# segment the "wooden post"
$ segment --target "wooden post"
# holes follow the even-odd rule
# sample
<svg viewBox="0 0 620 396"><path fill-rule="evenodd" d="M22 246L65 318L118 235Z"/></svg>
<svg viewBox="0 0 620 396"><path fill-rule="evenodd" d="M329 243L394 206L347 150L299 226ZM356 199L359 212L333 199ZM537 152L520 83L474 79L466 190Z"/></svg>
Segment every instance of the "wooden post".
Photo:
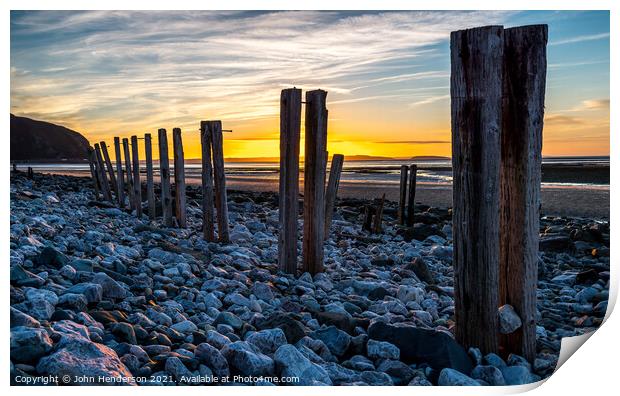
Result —
<svg viewBox="0 0 620 396"><path fill-rule="evenodd" d="M343 167L344 155L340 154L334 154L332 158L331 165L327 187L325 197L325 226L324 237L326 240L329 236L329 232L332 220L341 173Z"/></svg>
<svg viewBox="0 0 620 396"><path fill-rule="evenodd" d="M322 90L306 91L305 138L304 192L304 223L303 248L303 271L313 275L323 271L323 265L324 253L323 249L325 225L325 205L324 198L326 165L325 158L327 135L327 122L328 112L326 108L326 98L327 92Z"/></svg>
<svg viewBox="0 0 620 396"><path fill-rule="evenodd" d="M280 160L279 183L279 227L278 262L281 270L290 274L295 274L297 269L297 252L299 200L299 160L301 116L301 89L293 88L282 90L280 104Z"/></svg>
<svg viewBox="0 0 620 396"><path fill-rule="evenodd" d="M127 189L129 205L129 209L133 210L135 206L135 202L133 184L131 161L129 145L129 142L127 138L122 139L123 148L125 163L125 171L127 178Z"/></svg>
<svg viewBox="0 0 620 396"><path fill-rule="evenodd" d="M95 199L99 201L99 183L95 166L95 157L94 150L93 148L89 146L87 150L90 171L91 173L91 177L93 181L95 193Z"/></svg>
<svg viewBox="0 0 620 396"><path fill-rule="evenodd" d="M110 188L108 180L106 176L103 161L99 144L95 142L95 154L97 166L98 174L104 199L108 201L112 202L112 197Z"/></svg>
<svg viewBox="0 0 620 396"><path fill-rule="evenodd" d="M385 200L385 193L383 193L383 195L378 206L376 208L374 221L373 228L374 233L381 233L382 231L382 219Z"/></svg>
<svg viewBox="0 0 620 396"><path fill-rule="evenodd" d="M125 198L124 189L124 180L122 159L121 152L120 141L119 137L114 137L114 141L116 166L117 180L116 178L117 184L117 196L118 202L120 207L123 207Z"/></svg>
<svg viewBox="0 0 620 396"><path fill-rule="evenodd" d="M162 215L164 224L167 228L173 226L172 213L172 200L170 186L170 175L168 149L167 136L166 130L162 128L158 130L159 151L160 159L161 189Z"/></svg>
<svg viewBox="0 0 620 396"><path fill-rule="evenodd" d="M114 173L114 169L108 152L107 145L104 141L100 141L100 147L102 151L103 157L108 173L112 187L118 199L118 187L116 178Z"/></svg>
<svg viewBox="0 0 620 396"><path fill-rule="evenodd" d="M401 165L400 182L399 200L398 219L398 223L401 225L405 225L406 217L406 213L405 211L406 207L407 189L408 165Z"/></svg>
<svg viewBox="0 0 620 396"><path fill-rule="evenodd" d="M409 183L408 200L406 220L406 225L409 227L413 227L415 220L415 201L417 178L417 164L411 164L409 171Z"/></svg>
<svg viewBox="0 0 620 396"><path fill-rule="evenodd" d="M142 196L141 191L140 168L137 136L133 135L135 136L131 136L132 155L133 175L133 191L135 206L136 216L139 218L142 214Z"/></svg>
<svg viewBox="0 0 620 396"><path fill-rule="evenodd" d="M545 92L547 28L546 24L504 29L504 59L503 110L501 142L500 221L500 246L499 305L511 304L521 319L523 325L513 333L499 336L503 354L516 353L533 362L536 354L536 298L539 236L539 217L542 147L542 136Z"/></svg>
<svg viewBox="0 0 620 396"><path fill-rule="evenodd" d="M479 347L483 354L498 351L498 314L499 248L499 180L501 111L502 91L503 30L500 25L451 32L451 105L453 192L453 254L455 297L456 340L466 347Z"/></svg>
<svg viewBox="0 0 620 396"><path fill-rule="evenodd" d="M181 128L174 128L173 133L174 168L175 188L176 217L179 228L186 228L186 191L184 165L184 156L181 132Z"/></svg>
<svg viewBox="0 0 620 396"><path fill-rule="evenodd" d="M224 243L228 243L230 239L229 235L227 197L225 177L223 150L223 141L221 121L212 121L210 129L211 133L213 161L214 176L215 198L215 204L217 212L218 231L219 241Z"/></svg>
<svg viewBox="0 0 620 396"><path fill-rule="evenodd" d="M202 159L202 201L203 223L203 238L210 242L215 240L214 231L214 197L213 174L211 143L210 121L201 121L201 137Z"/></svg>
<svg viewBox="0 0 620 396"><path fill-rule="evenodd" d="M150 133L145 133L144 137L145 147L146 173L147 188L148 214L150 219L152 220L156 218L156 207L154 189L153 161L152 154L152 138Z"/></svg>
<svg viewBox="0 0 620 396"><path fill-rule="evenodd" d="M372 205L365 205L364 208L363 218L362 229L364 230L372 233L372 223L374 208Z"/></svg>

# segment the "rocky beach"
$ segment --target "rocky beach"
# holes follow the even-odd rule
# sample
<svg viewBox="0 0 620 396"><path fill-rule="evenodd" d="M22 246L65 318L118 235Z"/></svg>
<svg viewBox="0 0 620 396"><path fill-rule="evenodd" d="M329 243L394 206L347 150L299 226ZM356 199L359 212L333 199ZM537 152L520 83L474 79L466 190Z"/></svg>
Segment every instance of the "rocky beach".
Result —
<svg viewBox="0 0 620 396"><path fill-rule="evenodd" d="M518 355L499 356L461 347L453 338L454 303L450 208L417 204L415 226L409 230L396 225L396 202L386 201L382 234L371 234L361 229L364 206L370 201L346 197L337 201L330 234L325 243L325 272L313 277L309 274L288 275L278 271L278 199L273 192L228 191L231 244L209 243L203 240L200 188L188 185L188 228L170 228L95 199L90 178L36 173L31 181L24 172L13 172L10 189L10 274L11 380L14 385L44 384L179 385L514 385L535 382L551 375L557 363L561 339L593 331L601 324L607 308L609 281L609 221L574 217L542 216L538 272L537 356L532 364ZM501 331L508 334L521 326L521 320L508 305L498 311Z"/></svg>

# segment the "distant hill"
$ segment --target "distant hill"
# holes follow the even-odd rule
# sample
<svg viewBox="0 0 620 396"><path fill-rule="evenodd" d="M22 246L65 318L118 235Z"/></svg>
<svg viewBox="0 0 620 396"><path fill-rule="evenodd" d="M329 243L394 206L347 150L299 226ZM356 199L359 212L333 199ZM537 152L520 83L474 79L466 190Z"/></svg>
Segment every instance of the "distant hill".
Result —
<svg viewBox="0 0 620 396"><path fill-rule="evenodd" d="M412 160L424 161L443 160L448 160L452 159L450 157L440 156L416 156L409 158Z"/></svg>
<svg viewBox="0 0 620 396"><path fill-rule="evenodd" d="M248 162L279 162L281 158L277 157L251 157L247 158L243 157L226 157L225 160L227 162L237 162L241 163ZM345 155L345 161L364 161L387 160L391 160L394 158L388 157L375 156L367 155ZM186 160L187 162L194 161L199 162L201 159L195 159L191 160ZM305 157L301 156L299 160L303 161ZM331 154L330 157L331 160Z"/></svg>
<svg viewBox="0 0 620 396"><path fill-rule="evenodd" d="M70 162L82 162L86 160L89 143L87 139L79 133L64 127L50 123L17 116L11 114L10 131L10 161L45 162L65 161Z"/></svg>

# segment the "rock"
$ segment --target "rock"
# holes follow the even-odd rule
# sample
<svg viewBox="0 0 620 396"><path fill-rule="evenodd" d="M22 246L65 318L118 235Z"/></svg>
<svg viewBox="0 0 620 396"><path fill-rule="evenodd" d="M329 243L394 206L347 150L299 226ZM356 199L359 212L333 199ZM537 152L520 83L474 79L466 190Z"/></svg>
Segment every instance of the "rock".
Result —
<svg viewBox="0 0 620 396"><path fill-rule="evenodd" d="M270 286L268 284L256 281L251 290L254 295L260 300L269 302L275 298Z"/></svg>
<svg viewBox="0 0 620 396"><path fill-rule="evenodd" d="M364 356L360 355L355 355L348 360L343 362L343 366L358 371L374 371L375 369L373 362Z"/></svg>
<svg viewBox="0 0 620 396"><path fill-rule="evenodd" d="M320 329L315 331L310 334L310 337L321 340L329 349L331 353L337 356L342 356L347 350L351 341L351 336L335 327L336 326L329 326L329 327Z"/></svg>
<svg viewBox="0 0 620 396"><path fill-rule="evenodd" d="M258 320L255 325L259 329L265 329L278 328L282 329L287 339L288 343L294 344L306 335L307 331L306 327L299 321L299 316L292 313L276 312L267 318Z"/></svg>
<svg viewBox="0 0 620 396"><path fill-rule="evenodd" d="M420 280L428 284L434 284L435 282L433 277L425 261L422 258L418 257L413 259L410 263L407 264L404 268L408 270L413 271Z"/></svg>
<svg viewBox="0 0 620 396"><path fill-rule="evenodd" d="M223 324L231 326L233 329L238 330L242 327L243 321L233 313L228 312L224 311L226 312L222 312L218 315L213 323L214 326L217 326L219 324Z"/></svg>
<svg viewBox="0 0 620 396"><path fill-rule="evenodd" d="M221 377L226 377L230 375L229 367L227 361L221 353L214 347L207 343L200 343L196 348L194 352L196 358L200 361L204 363L213 371L214 375Z"/></svg>
<svg viewBox="0 0 620 396"><path fill-rule="evenodd" d="M58 306L80 312L81 311L85 311L87 307L88 303L86 298L83 294L68 293L61 295L58 301Z"/></svg>
<svg viewBox="0 0 620 396"><path fill-rule="evenodd" d="M517 314L512 306L508 304L506 304L498 308L499 318L500 334L511 334L523 325L520 317Z"/></svg>
<svg viewBox="0 0 620 396"><path fill-rule="evenodd" d="M415 372L411 367L404 363L400 361L396 360L383 360L378 367L378 371L384 372L390 376L395 385L406 385L414 378Z"/></svg>
<svg viewBox="0 0 620 396"><path fill-rule="evenodd" d="M375 371L365 371L360 374L361 380L369 385L374 386L389 386L393 385L393 381L391 379L389 375L383 372Z"/></svg>
<svg viewBox="0 0 620 396"><path fill-rule="evenodd" d="M530 372L527 367L521 366L508 366L501 368L501 372L504 378L506 385L520 385L535 382Z"/></svg>
<svg viewBox="0 0 620 396"><path fill-rule="evenodd" d="M28 308L28 313L33 317L39 320L49 320L53 313L58 302L58 298L55 293L49 290L41 289L27 288L25 293L26 301L26 305Z"/></svg>
<svg viewBox="0 0 620 396"><path fill-rule="evenodd" d="M62 338L56 348L56 352L41 359L36 368L38 373L42 375L57 375L61 377L67 375L69 379L68 384L83 385L88 384L74 382L75 377L85 376L93 381L89 384L98 383L107 385L118 384L118 383L105 381L105 379L111 380L123 378L131 377L131 373L120 360L115 352L107 346L92 342L82 337L73 336L67 336Z"/></svg>
<svg viewBox="0 0 620 396"><path fill-rule="evenodd" d="M388 342L382 341L378 341L371 339L367 343L367 354L369 358L376 359L389 359L400 360L400 352L399 348L392 344Z"/></svg>
<svg viewBox="0 0 620 396"><path fill-rule="evenodd" d="M441 370L438 381L438 385L443 386L481 386L477 381L458 371L453 369L445 368Z"/></svg>
<svg viewBox="0 0 620 396"><path fill-rule="evenodd" d="M502 372L498 368L494 366L488 365L486 366L482 365L478 365L473 369L471 374L472 378L476 379L480 379L494 386L502 386L506 385Z"/></svg>
<svg viewBox="0 0 620 396"><path fill-rule="evenodd" d="M261 376L270 376L274 374L275 370L274 360L263 354L250 344L244 341L237 341L227 345L222 349L221 353L227 360L229 365L244 375Z"/></svg>
<svg viewBox="0 0 620 396"><path fill-rule="evenodd" d="M556 252L569 252L574 250L574 244L569 237L565 236L544 236L540 238L539 245L539 250L543 251Z"/></svg>
<svg viewBox="0 0 620 396"><path fill-rule="evenodd" d="M10 353L11 361L15 363L34 364L43 356L47 354L52 349L53 345L52 341L45 330L41 328L25 327L23 326L11 327L10 336Z"/></svg>
<svg viewBox="0 0 620 396"><path fill-rule="evenodd" d="M320 340L311 338L307 336L304 336L294 345L301 350L302 345L303 346L308 348L323 360L327 362L337 362L337 360L332 354L328 347Z"/></svg>
<svg viewBox="0 0 620 396"><path fill-rule="evenodd" d="M321 383L328 385L333 385L326 371L318 365L313 363L301 354L293 345L286 344L279 347L274 354L274 359L279 376L288 377L294 377L299 378L299 382L292 383L295 385L315 385Z"/></svg>
<svg viewBox="0 0 620 396"><path fill-rule="evenodd" d="M272 354L281 346L288 343L285 335L283 331L279 328L275 328L273 329L262 330L255 332L253 332L247 336L245 340L249 343L257 347L262 353L267 354Z"/></svg>
<svg viewBox="0 0 620 396"><path fill-rule="evenodd" d="M342 330L350 334L352 334L355 328L358 324L357 321L352 318L350 314L346 313L338 312L317 312L315 316L319 323L327 325L333 325Z"/></svg>
<svg viewBox="0 0 620 396"><path fill-rule="evenodd" d="M70 262L69 265L75 269L77 271L92 272L93 270L93 264L92 260L82 259L75 259Z"/></svg>
<svg viewBox="0 0 620 396"><path fill-rule="evenodd" d="M392 325L378 321L371 324L368 329L368 335L370 339L386 341L399 348L401 360L407 363L426 363L435 369L451 368L466 374L470 373L472 369L472 363L466 351L447 334L439 331L424 329L400 324Z"/></svg>
<svg viewBox="0 0 620 396"><path fill-rule="evenodd" d="M220 350L225 346L231 343L231 340L227 337L213 330L208 330L205 334L205 341Z"/></svg>
<svg viewBox="0 0 620 396"><path fill-rule="evenodd" d="M181 333L191 333L198 330L198 327L192 321L188 320L184 320L184 321L177 323L173 324L170 328Z"/></svg>
<svg viewBox="0 0 620 396"><path fill-rule="evenodd" d="M137 344L136 334L134 329L131 325L127 323L122 322L120 323L116 323L111 326L111 332L123 341L127 342L131 344Z"/></svg>
<svg viewBox="0 0 620 396"><path fill-rule="evenodd" d="M93 283L98 284L102 287L102 293L103 297L107 298L118 299L122 299L126 297L127 293L125 289L117 282L105 273L100 272L95 275L92 281Z"/></svg>
<svg viewBox="0 0 620 396"><path fill-rule="evenodd" d="M33 261L37 266L60 268L69 263L69 260L67 256L55 249L51 247L45 247L34 259Z"/></svg>
<svg viewBox="0 0 620 396"><path fill-rule="evenodd" d="M166 359L165 368L166 372L171 376L178 382L187 382L193 375L191 371L187 368L179 358L175 356L171 356Z"/></svg>
<svg viewBox="0 0 620 396"><path fill-rule="evenodd" d="M39 327L40 323L36 319L11 306L10 309L10 327L16 327L20 326L29 327Z"/></svg>
<svg viewBox="0 0 620 396"><path fill-rule="evenodd" d="M103 290L101 285L93 283L79 283L67 289L67 293L71 293L82 294L84 295L88 303L96 303L101 301L103 297Z"/></svg>

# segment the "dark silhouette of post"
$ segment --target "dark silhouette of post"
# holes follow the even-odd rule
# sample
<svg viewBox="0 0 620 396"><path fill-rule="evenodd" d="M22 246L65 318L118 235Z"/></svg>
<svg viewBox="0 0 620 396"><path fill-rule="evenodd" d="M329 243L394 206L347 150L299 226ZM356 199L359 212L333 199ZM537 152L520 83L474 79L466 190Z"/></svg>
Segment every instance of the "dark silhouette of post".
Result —
<svg viewBox="0 0 620 396"><path fill-rule="evenodd" d="M102 156L100 147L98 143L95 143L95 153L98 173L100 184L104 199L112 203L112 197L110 188L103 163L104 163Z"/></svg>
<svg viewBox="0 0 620 396"><path fill-rule="evenodd" d="M334 154L332 158L331 164L325 197L325 226L324 237L326 240L329 236L329 232L332 220L337 194L341 173L343 167L344 155L340 154Z"/></svg>
<svg viewBox="0 0 620 396"><path fill-rule="evenodd" d="M163 222L166 227L170 227L173 225L172 202L170 182L169 158L168 151L167 134L165 129L162 128L158 130L159 153L160 157L161 192L162 212Z"/></svg>
<svg viewBox="0 0 620 396"><path fill-rule="evenodd" d="M375 214L373 226L373 232L376 233L381 233L382 231L382 223L383 213L385 201L385 194L384 192L378 206L377 206L375 210Z"/></svg>
<svg viewBox="0 0 620 396"><path fill-rule="evenodd" d="M281 270L290 274L295 274L297 269L297 249L299 202L299 162L301 115L301 89L292 88L282 90L280 104L280 161L279 184L279 227L278 262Z"/></svg>
<svg viewBox="0 0 620 396"><path fill-rule="evenodd" d="M108 173L112 187L118 199L118 188L117 181L115 175L114 170L107 148L107 144L103 141L100 142L100 147L102 151L103 157Z"/></svg>
<svg viewBox="0 0 620 396"><path fill-rule="evenodd" d="M134 194L133 181L131 161L129 142L127 138L123 138L122 141L125 163L125 171L127 178L127 190L129 203L129 207L132 211L135 207L135 201Z"/></svg>
<svg viewBox="0 0 620 396"><path fill-rule="evenodd" d="M207 241L215 241L214 228L214 194L212 156L211 129L211 121L201 121L200 129L201 133L202 163L202 201L203 223L203 238Z"/></svg>
<svg viewBox="0 0 620 396"><path fill-rule="evenodd" d="M186 191L185 180L184 157L181 130L180 128L173 128L173 141L174 163L175 193L176 218L179 228L186 228Z"/></svg>
<svg viewBox="0 0 620 396"><path fill-rule="evenodd" d="M533 362L536 354L536 297L539 237L539 218L542 148L542 137L545 97L547 28L546 24L504 29L504 64L502 130L501 139L500 220L500 250L499 305L511 304L522 320L522 326L513 333L500 336L500 344L505 354L516 353Z"/></svg>
<svg viewBox="0 0 620 396"><path fill-rule="evenodd" d="M325 203L324 199L326 162L325 158L327 137L327 124L328 112L326 108L326 98L327 92L322 90L306 91L305 136L304 194L304 212L303 259L303 271L315 274L323 271L324 253L323 249L325 225Z"/></svg>
<svg viewBox="0 0 620 396"><path fill-rule="evenodd" d="M407 187L408 169L409 169L407 165L401 165L400 178L399 202L398 213L398 223L401 225L405 225L406 217L406 209Z"/></svg>
<svg viewBox="0 0 620 396"><path fill-rule="evenodd" d="M406 219L406 225L409 227L413 227L415 220L415 201L417 178L417 164L411 164L409 170L408 196L407 212Z"/></svg>
<svg viewBox="0 0 620 396"><path fill-rule="evenodd" d="M116 166L116 172L117 176L116 180L117 184L117 197L119 206L122 207L124 206L125 193L124 188L124 180L122 159L120 143L119 137L114 137L115 158Z"/></svg>
<svg viewBox="0 0 620 396"><path fill-rule="evenodd" d="M498 25L451 32L451 110L453 189L453 260L455 283L455 298L456 340L466 347L478 347L485 353L498 352L499 221L500 143L502 88L503 41L503 28Z"/></svg>
<svg viewBox="0 0 620 396"><path fill-rule="evenodd" d="M156 218L156 208L154 188L153 160L152 155L152 138L150 133L146 133L144 136L145 148L146 176L146 188L148 207L148 214L150 219L152 220Z"/></svg>
<svg viewBox="0 0 620 396"><path fill-rule="evenodd" d="M219 242L228 243L230 239L229 235L227 197L225 178L224 160L223 153L223 143L222 126L221 121L212 121L210 130L211 134L213 160L215 200L215 204L217 212L217 219Z"/></svg>
<svg viewBox="0 0 620 396"><path fill-rule="evenodd" d="M94 150L90 145L87 150L87 156L89 163L89 167L94 186L95 194L95 199L99 201L99 184L96 167L95 162L95 155Z"/></svg>
<svg viewBox="0 0 620 396"><path fill-rule="evenodd" d="M141 187L140 170L138 140L136 135L132 136L131 137L132 154L133 176L133 184L135 204L136 217L141 217L142 213L142 200Z"/></svg>

